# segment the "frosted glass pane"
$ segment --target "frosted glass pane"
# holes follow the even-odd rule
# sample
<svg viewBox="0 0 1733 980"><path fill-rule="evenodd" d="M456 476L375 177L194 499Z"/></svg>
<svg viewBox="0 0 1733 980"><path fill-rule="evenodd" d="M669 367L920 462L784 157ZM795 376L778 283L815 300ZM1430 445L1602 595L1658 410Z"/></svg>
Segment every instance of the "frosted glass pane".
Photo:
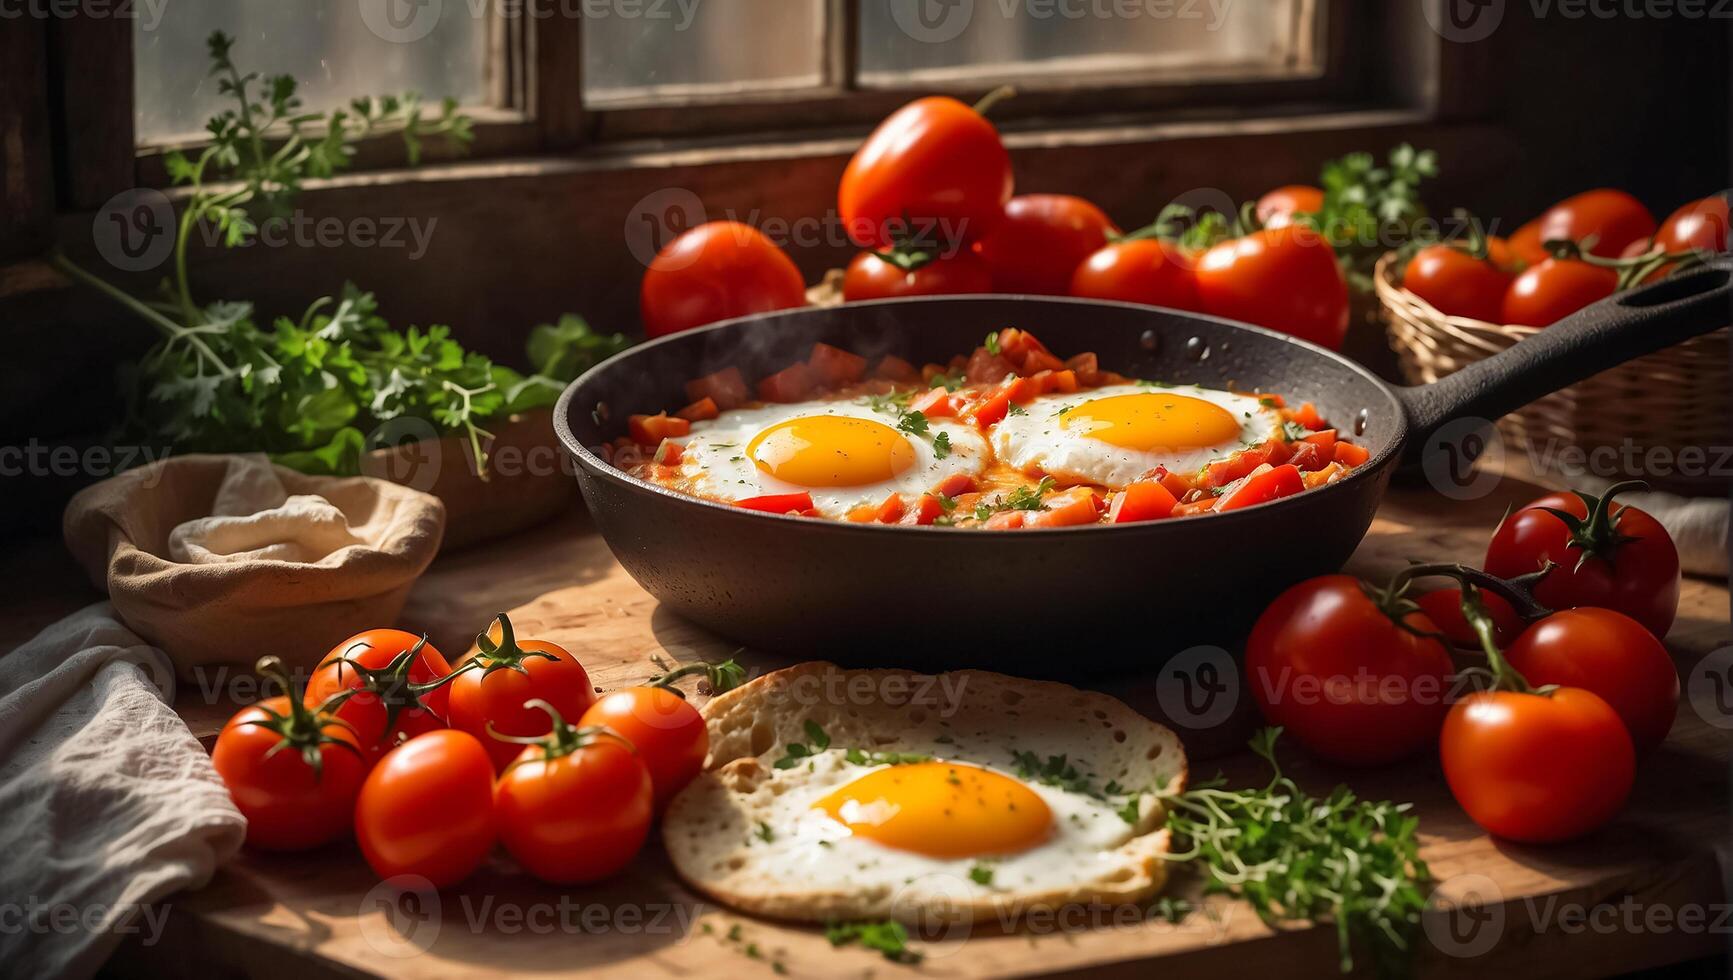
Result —
<svg viewBox="0 0 1733 980"><path fill-rule="evenodd" d="M463 0L432 0L418 4L395 0L206 0L184 4L164 4L160 19L138 18L135 30L136 126L140 140L198 133L212 114L235 103L218 93L218 79L209 76L206 37L217 29L237 39L231 55L243 72L294 75L306 109L321 110L343 105L356 96L418 91L429 104L449 96L471 105L481 101L484 89L486 20L485 4Z"/></svg>
<svg viewBox="0 0 1733 980"><path fill-rule="evenodd" d="M816 87L824 81L824 0L618 0L584 6L584 97L587 104L653 99L672 100L682 96Z"/></svg>
<svg viewBox="0 0 1733 980"><path fill-rule="evenodd" d="M1297 55L1301 41L1297 23L1305 0L1242 0L1228 3L1185 0L862 0L859 40L860 82L872 86L898 86L917 78L1014 75L1019 72L1080 73L1096 70L1280 65Z"/></svg>

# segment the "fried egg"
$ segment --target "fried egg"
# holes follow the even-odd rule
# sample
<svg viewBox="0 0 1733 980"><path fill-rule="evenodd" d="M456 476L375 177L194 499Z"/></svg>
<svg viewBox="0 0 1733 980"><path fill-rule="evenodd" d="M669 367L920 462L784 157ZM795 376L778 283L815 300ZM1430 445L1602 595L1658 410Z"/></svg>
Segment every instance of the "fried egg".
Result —
<svg viewBox="0 0 1733 980"><path fill-rule="evenodd" d="M1025 472L1042 472L1066 483L1090 483L1115 488L1125 486L1159 465L1175 473L1189 473L1280 434L1282 423L1277 410L1261 403L1258 398L1194 386L1156 386L1144 383L1110 386L1034 399L993 427L990 439L1000 461Z"/></svg>
<svg viewBox="0 0 1733 980"><path fill-rule="evenodd" d="M909 921L974 917L1066 903L1144 902L1165 882L1166 818L1156 794L1182 789L1186 771L1183 751L1173 733L1105 695L975 670L932 676L889 670L851 671L817 662L775 672L716 698L704 709L712 745L706 770L672 801L662 827L675 870L698 890L735 907L776 917L811 921L888 917Z"/></svg>
<svg viewBox="0 0 1733 980"><path fill-rule="evenodd" d="M877 411L869 402L857 400L768 405L725 412L714 419L695 423L684 441L679 480L695 492L722 500L807 491L820 515L841 519L854 507L881 503L892 492L912 497L931 490L946 477L957 473L979 474L991 457L985 437L971 426L944 419L910 419L891 407Z"/></svg>

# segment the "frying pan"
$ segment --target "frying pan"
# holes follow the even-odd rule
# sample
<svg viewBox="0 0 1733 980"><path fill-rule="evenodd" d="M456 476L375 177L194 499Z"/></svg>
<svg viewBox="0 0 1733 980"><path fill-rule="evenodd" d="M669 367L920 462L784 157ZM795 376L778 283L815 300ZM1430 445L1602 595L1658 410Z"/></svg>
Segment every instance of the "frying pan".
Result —
<svg viewBox="0 0 1733 980"><path fill-rule="evenodd" d="M750 316L644 343L598 365L566 388L555 410L555 425L597 527L624 568L666 608L727 638L768 652L930 670L982 665L1060 676L1152 664L1197 642L1237 646L1262 607L1286 586L1339 568L1358 545L1397 466L1457 460L1476 419L1489 420L1611 366L1726 325L1733 317L1729 281L1733 258L1721 255L1695 272L1599 302L1519 344L1429 386L1395 388L1338 354L1285 335L1222 319L1141 305L1003 295L889 300ZM1138 378L1278 393L1293 403L1307 401L1372 452L1369 461L1335 484L1233 512L1135 524L1006 531L858 524L752 512L675 493L615 470L591 449L623 434L629 413L652 413L684 403L683 382L732 365L756 379L804 358L816 340L871 356L891 352L918 364L969 351L990 331L1006 326L1029 329L1059 356L1094 350L1103 368Z"/></svg>

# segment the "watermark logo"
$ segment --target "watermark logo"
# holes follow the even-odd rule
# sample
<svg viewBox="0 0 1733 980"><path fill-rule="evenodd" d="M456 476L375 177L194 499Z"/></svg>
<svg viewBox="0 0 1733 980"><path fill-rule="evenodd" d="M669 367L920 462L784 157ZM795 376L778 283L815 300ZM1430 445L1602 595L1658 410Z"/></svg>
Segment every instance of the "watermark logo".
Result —
<svg viewBox="0 0 1733 980"><path fill-rule="evenodd" d="M143 272L157 267L167 259L173 248L175 225L174 209L168 198L159 191L148 188L132 188L113 195L96 213L92 226L93 241L98 254L113 267L125 272Z"/></svg>
<svg viewBox="0 0 1733 980"><path fill-rule="evenodd" d="M1459 958L1478 957L1491 950L1502 936L1505 925L1504 895L1495 881L1484 875L1470 873L1455 876L1439 884L1429 898L1421 919L1424 932L1434 946L1447 955Z"/></svg>
<svg viewBox="0 0 1733 980"><path fill-rule="evenodd" d="M1444 39L1456 43L1474 43L1488 38L1503 20L1505 0L1421 0L1422 11L1431 28Z"/></svg>
<svg viewBox="0 0 1733 980"><path fill-rule="evenodd" d="M412 43L426 38L436 27L443 11L443 0L357 0L362 21L371 32L382 40L393 43Z"/></svg>
<svg viewBox="0 0 1733 980"><path fill-rule="evenodd" d="M1226 722L1237 706L1240 688L1240 677L1232 656L1224 648L1204 645L1187 649L1163 664L1157 679L1157 701L1164 715L1173 723L1192 730L1211 728Z"/></svg>
<svg viewBox="0 0 1733 980"><path fill-rule="evenodd" d="M1724 646L1706 655L1690 669L1687 681L1687 696L1691 705L1701 719L1713 726L1722 729L1733 729L1733 646Z"/></svg>
<svg viewBox="0 0 1733 980"><path fill-rule="evenodd" d="M420 955L432 947L440 932L442 911L439 893L430 880L418 875L397 875L379 882L362 897L357 921L363 939L376 954L393 959L402 959Z"/></svg>
<svg viewBox="0 0 1733 980"><path fill-rule="evenodd" d="M628 212L624 227L624 237L628 250L639 262L647 267L663 248L681 234L707 222L705 206L697 194L687 188L665 188L653 192L638 201ZM697 260L698 254L695 249L690 255L669 257L663 266L671 270L686 267Z"/></svg>
<svg viewBox="0 0 1733 980"><path fill-rule="evenodd" d="M891 916L904 922L912 939L919 940L923 960L941 959L958 953L968 941L971 931L971 908L980 891L979 887L955 874L943 872L931 872L907 881L891 897Z"/></svg>
<svg viewBox="0 0 1733 980"><path fill-rule="evenodd" d="M975 0L889 0L891 16L896 25L911 39L921 43L934 44L949 42L959 37L973 20Z"/></svg>
<svg viewBox="0 0 1733 980"><path fill-rule="evenodd" d="M1462 501L1480 499L1491 493L1498 482L1505 451L1502 438L1492 422L1484 418L1466 417L1449 422L1427 436L1422 449L1422 470L1429 484L1439 493L1451 499Z"/></svg>
<svg viewBox="0 0 1733 980"><path fill-rule="evenodd" d="M429 421L418 417L399 416L380 424L365 440L364 449L369 452L382 449L387 451L376 456L371 455L362 462L366 475L382 478L425 493L435 485L441 471L443 450L440 434Z"/></svg>

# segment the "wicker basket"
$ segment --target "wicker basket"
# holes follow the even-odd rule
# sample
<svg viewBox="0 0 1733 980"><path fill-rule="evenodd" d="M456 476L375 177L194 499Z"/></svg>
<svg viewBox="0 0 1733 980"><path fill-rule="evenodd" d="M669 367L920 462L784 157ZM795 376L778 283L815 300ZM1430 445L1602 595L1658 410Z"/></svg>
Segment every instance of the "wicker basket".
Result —
<svg viewBox="0 0 1733 980"><path fill-rule="evenodd" d="M1590 471L1605 477L1642 477L1656 487L1687 494L1725 494L1728 478L1717 470L1718 447L1729 447L1730 401L1729 329L1725 328L1613 368L1553 394L1504 418L1497 424L1509 450L1527 452L1532 469L1541 472L1574 465L1558 454L1562 447L1575 447L1590 455ZM1391 344L1398 356L1402 373L1409 384L1431 383L1475 361L1495 354L1546 328L1496 324L1444 314L1398 284L1393 253L1378 261L1373 278ZM1667 450L1667 464L1644 463L1644 455L1654 448ZM1591 455L1601 447L1611 447L1613 454ZM1619 472L1606 472L1608 464L1619 466Z"/></svg>

